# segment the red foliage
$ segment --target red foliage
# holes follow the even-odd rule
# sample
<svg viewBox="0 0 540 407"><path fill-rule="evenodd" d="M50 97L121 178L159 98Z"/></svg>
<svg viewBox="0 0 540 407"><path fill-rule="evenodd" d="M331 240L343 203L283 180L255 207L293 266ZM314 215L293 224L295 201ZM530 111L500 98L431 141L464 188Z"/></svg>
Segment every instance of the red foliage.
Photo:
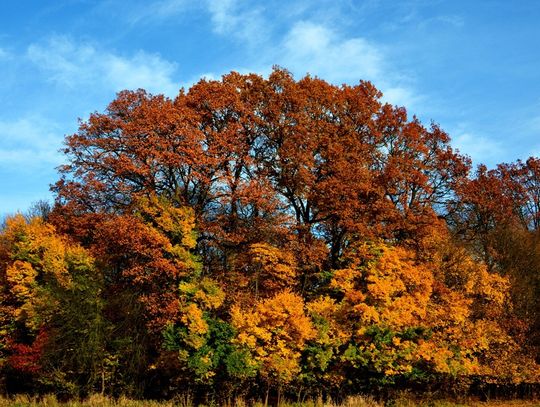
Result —
<svg viewBox="0 0 540 407"><path fill-rule="evenodd" d="M8 343L7 350L11 353L8 359L8 365L15 370L22 373L33 374L39 373L42 367L41 364L41 358L49 336L44 328L42 328L32 343L29 345L18 343Z"/></svg>

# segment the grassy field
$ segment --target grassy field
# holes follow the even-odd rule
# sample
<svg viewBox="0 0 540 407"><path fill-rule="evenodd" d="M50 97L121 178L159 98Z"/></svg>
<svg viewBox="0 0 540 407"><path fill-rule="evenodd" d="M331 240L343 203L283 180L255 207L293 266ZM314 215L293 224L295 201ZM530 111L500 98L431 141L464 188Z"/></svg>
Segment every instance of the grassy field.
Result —
<svg viewBox="0 0 540 407"><path fill-rule="evenodd" d="M289 402L281 403L280 407L399 407L507 407L531 407L536 406L540 407L540 401L529 401L523 400L482 402L478 401L462 402L459 403L455 402L442 400L420 401L408 399L400 399L384 404L380 403L369 397L356 396L348 399L341 404L314 402L297 403ZM18 396L8 399L4 398L0 398L0 407L14 406L15 407L39 407L43 406L54 407L138 407L194 407L194 404L187 398L174 401L164 401L164 402L144 400L133 400L125 398L121 398L116 400L98 395L94 395L83 401L73 401L65 403L59 402L55 396L46 396L38 400L34 398L26 396ZM241 400L224 405L225 407L245 407L248 405ZM252 407L263 407L263 403L254 403ZM213 406L218 407L216 404L209 404L208 407Z"/></svg>

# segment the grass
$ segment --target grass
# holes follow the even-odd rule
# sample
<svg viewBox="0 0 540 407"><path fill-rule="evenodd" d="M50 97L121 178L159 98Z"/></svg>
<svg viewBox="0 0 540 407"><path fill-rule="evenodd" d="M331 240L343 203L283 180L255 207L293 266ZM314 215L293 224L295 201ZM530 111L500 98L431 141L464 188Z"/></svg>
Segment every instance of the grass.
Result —
<svg viewBox="0 0 540 407"><path fill-rule="evenodd" d="M0 398L0 407L195 407L189 397L180 398L175 401L164 401L136 400L125 398L113 399L99 395L93 395L82 401L72 401L65 403L59 402L54 395L48 395L38 399L24 395L19 395L12 398ZM414 400L407 398L403 398L385 404L389 407L534 407L540 407L540 401L515 400L511 401L498 401L484 402L474 401L459 403L443 400ZM300 403L283 402L279 407L385 407L385 405L368 396L355 396L349 398L340 404L311 401ZM238 400L222 407L244 407L249 406L242 400ZM253 407L264 407L261 402L253 404ZM206 406L210 407L219 407L217 406Z"/></svg>

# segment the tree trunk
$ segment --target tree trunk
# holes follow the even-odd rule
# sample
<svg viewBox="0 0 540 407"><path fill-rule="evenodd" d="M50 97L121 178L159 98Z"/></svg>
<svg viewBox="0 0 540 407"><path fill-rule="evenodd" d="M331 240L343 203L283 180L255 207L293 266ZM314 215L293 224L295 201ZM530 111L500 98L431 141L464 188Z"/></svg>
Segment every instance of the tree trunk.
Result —
<svg viewBox="0 0 540 407"><path fill-rule="evenodd" d="M267 389L266 393L264 406L267 407L268 407L268 402L269 396L270 386L268 386Z"/></svg>

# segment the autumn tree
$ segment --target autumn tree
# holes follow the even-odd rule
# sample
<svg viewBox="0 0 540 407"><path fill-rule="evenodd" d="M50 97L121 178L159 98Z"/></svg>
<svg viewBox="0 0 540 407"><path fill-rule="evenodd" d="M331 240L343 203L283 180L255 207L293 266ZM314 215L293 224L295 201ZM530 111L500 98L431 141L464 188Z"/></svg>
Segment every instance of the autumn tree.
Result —
<svg viewBox="0 0 540 407"><path fill-rule="evenodd" d="M516 335L520 337L522 346L529 344L537 349L533 352L538 356L539 339L538 304L539 280L537 252L538 236L538 225L539 169L538 160L532 157L525 162L519 161L508 164L500 164L494 169L488 171L484 166L480 166L475 177L466 181L460 186L456 209L453 213L450 225L455 236L478 257L484 259L490 271L506 276L511 280L511 291L516 319L513 324L517 328Z"/></svg>
<svg viewBox="0 0 540 407"><path fill-rule="evenodd" d="M300 361L301 353L306 342L314 337L315 332L311 321L305 312L304 300L299 296L289 291L285 290L268 299L257 302L255 306L249 309L238 306L233 307L231 311L232 324L237 331L234 342L249 351L251 361L256 367L269 389L273 387L280 391L283 385L290 383L301 370Z"/></svg>
<svg viewBox="0 0 540 407"><path fill-rule="evenodd" d="M2 368L11 377L18 375L29 375L40 381L42 385L61 390L72 394L97 389L105 372L104 359L107 355L105 338L109 327L103 316L104 303L101 295L103 281L93 259L85 249L55 232L54 227L37 217L26 221L21 214L8 219L0 235L0 267L2 298L0 305Z"/></svg>
<svg viewBox="0 0 540 407"><path fill-rule="evenodd" d="M64 176L55 188L65 213L123 212L139 196L154 194L166 197L176 206L189 206L194 209L200 228L200 252L213 267L231 268L230 260L246 245L266 242L278 247L293 238L306 249L318 240L329 247L329 260L335 264L351 232L398 239L412 244L422 239L446 197L451 195L457 181L467 173L468 161L451 150L448 136L436 126L426 130L416 119L408 120L405 110L380 103L381 94L369 83L338 87L316 78L306 77L296 82L286 70L276 69L266 80L256 75L228 74L220 81L202 81L172 100L141 91L121 93L104 114L93 114L67 142L66 153L71 162L62 169ZM317 255L298 263L303 275L316 272L324 259Z"/></svg>
<svg viewBox="0 0 540 407"><path fill-rule="evenodd" d="M41 210L44 220L12 218L0 236L0 330L0 364L30 377L49 371L49 385L80 391L101 389L111 394L131 393L140 396L167 397L188 388L196 393L226 397L264 387L271 392L356 392L365 388L477 378L500 383L538 382L535 362L526 354L533 351L538 332L537 289L540 166L536 159L499 166L491 171L481 165L475 175L469 175L470 160L451 148L449 136L435 123L427 127L403 108L385 103L380 92L369 82L337 86L310 75L297 80L285 69L275 68L268 77L231 72L218 80L203 80L172 98L140 91L121 91L103 113L93 113L65 143L66 164L60 168L61 178L54 186L55 206ZM63 349L89 348L98 356Z"/></svg>

